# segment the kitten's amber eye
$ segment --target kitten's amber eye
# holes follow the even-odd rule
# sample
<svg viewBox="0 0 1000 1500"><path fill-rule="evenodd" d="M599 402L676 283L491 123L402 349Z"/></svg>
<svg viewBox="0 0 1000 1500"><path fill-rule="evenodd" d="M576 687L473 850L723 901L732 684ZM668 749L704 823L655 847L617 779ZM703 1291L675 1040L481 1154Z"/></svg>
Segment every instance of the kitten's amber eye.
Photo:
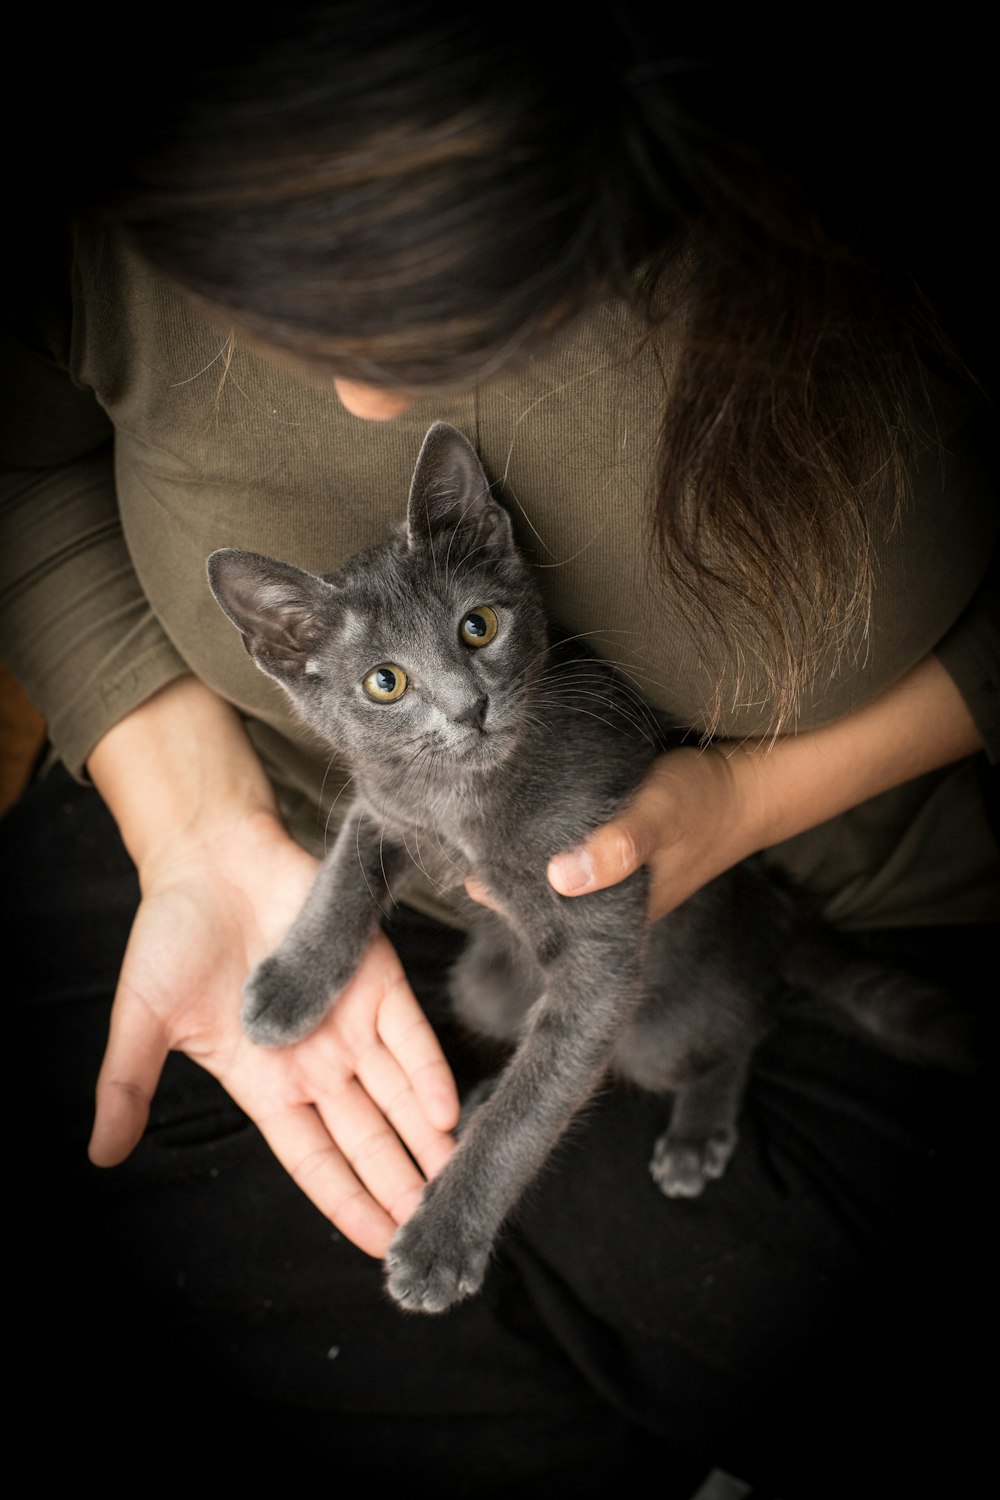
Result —
<svg viewBox="0 0 1000 1500"><path fill-rule="evenodd" d="M364 691L375 701L387 703L399 699L406 690L408 679L403 669L397 665L385 663L371 670L363 680Z"/></svg>
<svg viewBox="0 0 1000 1500"><path fill-rule="evenodd" d="M498 626L498 616L489 606L481 605L468 612L462 621L460 628L460 638L465 645L476 648L489 644L497 634Z"/></svg>

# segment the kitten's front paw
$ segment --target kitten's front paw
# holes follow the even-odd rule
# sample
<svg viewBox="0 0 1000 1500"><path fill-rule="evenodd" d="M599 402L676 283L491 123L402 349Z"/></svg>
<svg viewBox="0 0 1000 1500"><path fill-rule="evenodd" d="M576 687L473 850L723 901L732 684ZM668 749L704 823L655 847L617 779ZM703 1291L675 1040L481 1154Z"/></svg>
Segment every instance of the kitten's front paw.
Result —
<svg viewBox="0 0 1000 1500"><path fill-rule="evenodd" d="M679 1140L671 1138L669 1131L657 1141L650 1165L650 1172L661 1191L668 1197L694 1197L700 1195L709 1181L722 1176L737 1144L736 1130L727 1129L715 1132L702 1141Z"/></svg>
<svg viewBox="0 0 1000 1500"><path fill-rule="evenodd" d="M470 1124L473 1117L492 1095L499 1081L499 1075L494 1075L476 1083L462 1101L459 1121L455 1131L456 1137L460 1139Z"/></svg>
<svg viewBox="0 0 1000 1500"><path fill-rule="evenodd" d="M255 1044L270 1047L283 1046L300 1040L316 1028L329 1008L333 997L328 986L314 982L295 965L279 954L274 952L259 963L243 986L242 1027Z"/></svg>
<svg viewBox="0 0 1000 1500"><path fill-rule="evenodd" d="M424 1204L410 1220L397 1231L386 1257L386 1281L389 1294L402 1308L425 1313L439 1313L479 1291L484 1279L491 1247L464 1235L452 1216L435 1211L434 1200Z"/></svg>

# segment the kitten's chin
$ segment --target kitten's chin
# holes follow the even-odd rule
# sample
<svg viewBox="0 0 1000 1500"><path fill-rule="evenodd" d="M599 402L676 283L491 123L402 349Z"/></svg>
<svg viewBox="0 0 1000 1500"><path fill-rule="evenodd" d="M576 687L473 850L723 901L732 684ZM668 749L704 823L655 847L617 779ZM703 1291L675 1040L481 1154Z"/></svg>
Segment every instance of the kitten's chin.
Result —
<svg viewBox="0 0 1000 1500"><path fill-rule="evenodd" d="M510 757L517 743L517 735L510 730L498 730L479 733L441 757L441 764L474 772L486 772L501 765Z"/></svg>

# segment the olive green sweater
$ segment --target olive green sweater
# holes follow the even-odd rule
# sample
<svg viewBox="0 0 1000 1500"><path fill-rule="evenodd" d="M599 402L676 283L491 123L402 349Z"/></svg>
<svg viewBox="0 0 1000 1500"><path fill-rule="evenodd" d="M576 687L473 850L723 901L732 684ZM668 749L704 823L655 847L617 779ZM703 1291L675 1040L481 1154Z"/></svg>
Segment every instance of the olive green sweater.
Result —
<svg viewBox="0 0 1000 1500"><path fill-rule="evenodd" d="M439 417L468 435L514 515L519 539L537 565L551 615L627 671L650 703L700 730L721 682L725 736L755 735L767 726L760 683L734 686L731 641L740 637L739 618L726 621L727 644L707 626L694 630L652 555L648 515L652 454L672 368L669 327L651 341L620 302L600 307L531 360L456 398L423 400L391 423L365 423L344 412L332 389L231 340L109 234L79 231L73 239L70 298L45 285L19 288L6 338L0 579L0 651L47 719L53 744L74 774L81 775L90 749L111 725L179 673L190 670L243 713L296 837L319 852L341 774L293 717L280 688L255 669L208 591L204 560L218 546L241 546L323 572L382 535L402 513L422 434ZM876 558L874 612L868 637L821 668L797 718L799 729L825 723L863 704L935 649L968 701L994 760L1000 757L1000 644L985 577L997 530L996 509L957 418L945 419L942 450L926 458L901 521L869 517ZM852 927L995 919L1000 912L997 848L984 811L978 757L890 792L774 850L773 857L822 902L830 919Z"/></svg>

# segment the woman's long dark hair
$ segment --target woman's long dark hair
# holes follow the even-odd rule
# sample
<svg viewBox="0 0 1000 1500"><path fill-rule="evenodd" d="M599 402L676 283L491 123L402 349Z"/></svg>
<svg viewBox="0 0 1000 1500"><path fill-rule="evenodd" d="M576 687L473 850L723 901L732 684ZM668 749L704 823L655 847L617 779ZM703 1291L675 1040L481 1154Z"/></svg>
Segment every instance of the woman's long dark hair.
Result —
<svg viewBox="0 0 1000 1500"><path fill-rule="evenodd" d="M819 655L862 632L871 597L871 500L903 496L908 468L933 427L925 387L928 370L955 371L959 364L895 214L916 177L884 132L872 128L883 78L824 66L823 79L751 59L677 56L641 6L600 6L568 36L541 35L527 6L475 11L462 4L348 2L287 7L234 48L200 35L198 66L171 67L167 88L151 89L134 121L130 170L89 195L117 220L151 261L247 335L339 376L410 392L462 387L511 362L603 293L625 295L651 322L678 311L663 289L684 287L683 343L663 420L655 468L653 522L664 562L697 618L725 618L739 600L740 655L763 666L775 730L787 721Z"/></svg>

